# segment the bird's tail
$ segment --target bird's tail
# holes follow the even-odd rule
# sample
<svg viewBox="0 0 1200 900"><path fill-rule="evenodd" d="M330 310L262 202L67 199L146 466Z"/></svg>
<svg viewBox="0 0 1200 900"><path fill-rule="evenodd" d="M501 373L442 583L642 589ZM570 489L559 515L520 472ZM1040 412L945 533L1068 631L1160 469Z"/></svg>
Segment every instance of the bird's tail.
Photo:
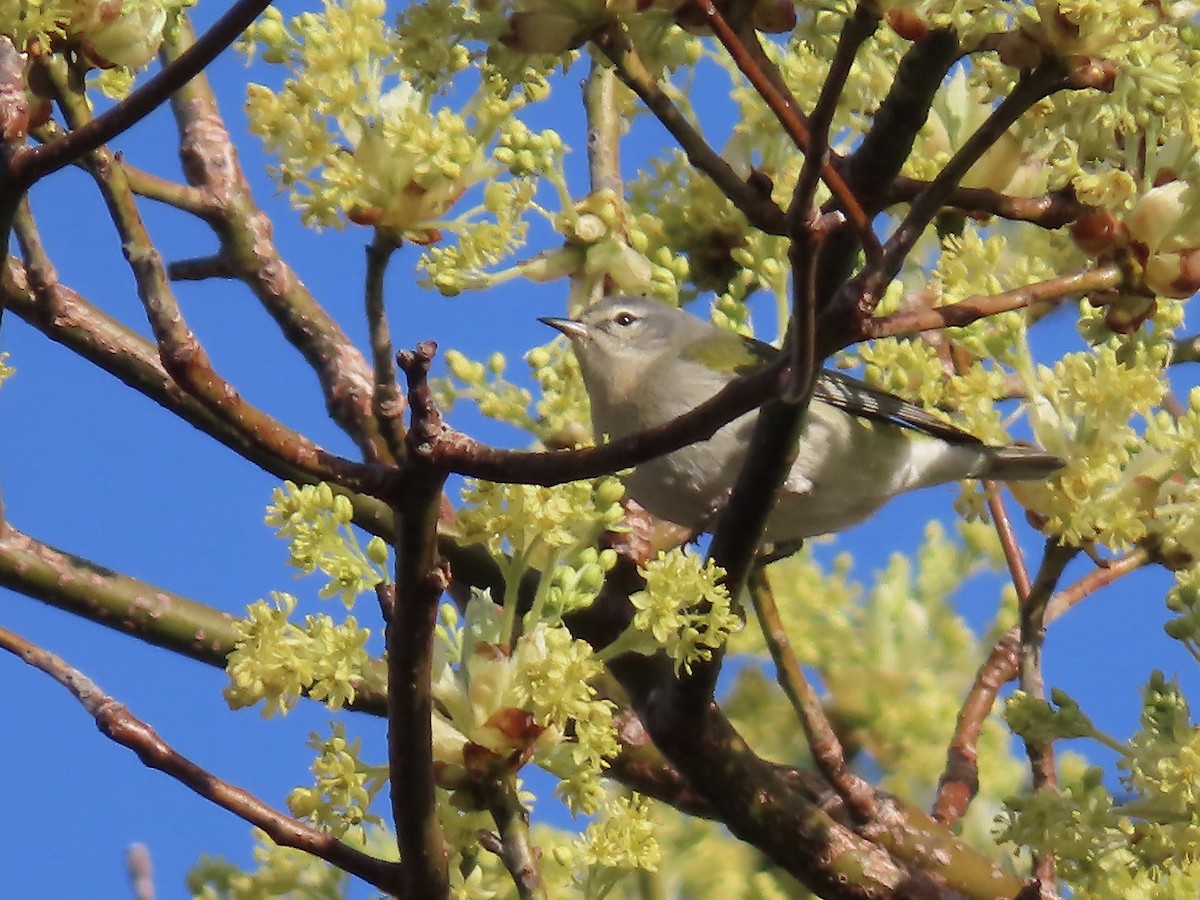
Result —
<svg viewBox="0 0 1200 900"><path fill-rule="evenodd" d="M1048 453L1032 445L1017 443L1009 446L988 448L979 471L975 477L1001 481L1028 481L1045 479L1066 465L1065 460L1053 454Z"/></svg>

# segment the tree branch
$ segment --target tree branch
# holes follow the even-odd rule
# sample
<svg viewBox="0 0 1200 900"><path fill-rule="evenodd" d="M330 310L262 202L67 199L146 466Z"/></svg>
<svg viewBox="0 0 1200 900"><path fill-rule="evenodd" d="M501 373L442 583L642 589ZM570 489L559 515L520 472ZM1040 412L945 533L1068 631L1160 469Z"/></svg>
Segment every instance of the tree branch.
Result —
<svg viewBox="0 0 1200 900"><path fill-rule="evenodd" d="M106 694L92 681L58 657L0 627L0 647L49 675L70 691L94 719L100 731L114 741L134 751L146 766L164 772L203 797L264 831L278 845L301 850L320 858L394 896L422 896L402 893L401 887L407 864L387 862L355 850L332 836L268 806L246 791L219 778L180 754L158 736L154 729L134 716L126 707Z"/></svg>
<svg viewBox="0 0 1200 900"><path fill-rule="evenodd" d="M388 665L388 748L392 814L400 854L406 865L406 886L413 897L442 898L448 893L447 850L437 812L431 725L433 710L431 682L434 633L440 597L449 584L449 571L437 552L437 529L440 495L445 475L424 465L413 449L443 427L426 379L436 346L426 341L413 352L401 352L398 361L407 378L409 407L413 418L407 438L409 451L394 498L398 525L396 542L395 615L386 622L385 635Z"/></svg>
<svg viewBox="0 0 1200 900"><path fill-rule="evenodd" d="M796 99L786 87L782 78L762 51L755 32L749 28L745 29L745 40L731 25L713 0L692 0L739 69L762 98L798 149L820 166L820 175L850 222L869 259L877 259L880 251L878 240L870 226L870 220L859 203L851 186L846 183L841 174L829 161L823 158L824 148L818 148L814 154L810 131L810 126ZM858 45L873 31L878 18L861 6L847 22L844 46L851 58L842 60L842 64L848 66ZM841 90L834 77L833 91Z"/></svg>
<svg viewBox="0 0 1200 900"><path fill-rule="evenodd" d="M548 896L541 875L539 854L531 839L528 813L520 801L515 784L515 776L510 774L505 776L502 782L494 786L489 798L489 809L499 832L501 843L499 855L512 878L520 900L543 900Z"/></svg>
<svg viewBox="0 0 1200 900"><path fill-rule="evenodd" d="M74 129L59 142L27 149L15 157L8 172L0 174L0 183L4 190L24 191L36 181L99 148L147 115L198 74L246 29L269 4L271 0L237 0L193 46L120 102L85 125Z"/></svg>
<svg viewBox="0 0 1200 900"><path fill-rule="evenodd" d="M902 311L887 316L867 319L862 322L859 335L855 340L910 335L950 327L961 327L992 315L1027 307L1037 303L1058 301L1085 294L1117 287L1124 281L1124 275L1117 264L1107 263L993 295L975 295L955 304Z"/></svg>
<svg viewBox="0 0 1200 900"><path fill-rule="evenodd" d="M846 313L852 303L857 333L861 333L862 322L869 319L888 284L893 280L918 239L956 186L978 160L995 142L1031 105L1069 84L1067 72L1057 60L1053 60L1024 75L1014 88L955 153L925 190L912 203L907 214L885 244L883 259L878 265L868 267L863 274L849 281L834 300L830 312L835 315Z"/></svg>
<svg viewBox="0 0 1200 900"><path fill-rule="evenodd" d="M757 567L750 578L750 595L760 628L776 669L776 677L804 730L810 751L821 773L845 802L858 821L869 821L877 815L876 797L871 785L848 769L843 748L825 712L819 697L806 677L793 651L781 618L766 572Z"/></svg>
<svg viewBox="0 0 1200 900"><path fill-rule="evenodd" d="M180 133L180 156L188 182L204 192L212 208L205 218L221 242L223 264L250 289L319 378L330 417L354 440L366 459L387 459L387 448L372 413L372 370L360 351L277 252L270 221L254 201L207 80L202 74L172 96L171 103ZM183 23L164 40L163 54L172 60L188 52L193 40L191 29Z"/></svg>
<svg viewBox="0 0 1200 900"><path fill-rule="evenodd" d="M595 44L614 65L620 78L641 100L676 140L693 166L709 177L728 199L744 214L751 225L769 234L784 235L787 227L784 213L771 199L769 190L756 179L742 179L723 157L708 144L701 133L685 117L660 87L643 62L624 31L613 24L593 37Z"/></svg>
<svg viewBox="0 0 1200 900"><path fill-rule="evenodd" d="M224 668L227 655L235 648L237 637L234 616L169 590L114 571L31 538L6 522L0 522L0 586L17 592L151 644L219 668ZM383 663L372 661L355 687L356 697L346 706L379 714L384 709L386 685Z"/></svg>
<svg viewBox="0 0 1200 900"><path fill-rule="evenodd" d="M124 174L106 147L92 151L87 166L101 192L119 234L166 370L183 388L220 417L242 431L246 439L320 479L371 492L379 489L381 470L333 455L301 434L290 429L245 401L213 367L202 345L188 327L168 281L159 253L147 232ZM58 102L73 125L85 122L91 114L86 98L69 85L61 66L45 59L41 68L56 89Z"/></svg>
<svg viewBox="0 0 1200 900"><path fill-rule="evenodd" d="M499 482L550 485L599 476L630 467L670 452L688 444L708 439L726 424L762 403L778 382L782 370L778 364L730 382L711 398L688 412L658 427L631 435L598 447L542 452L500 450L482 445L470 437L443 426L431 435L428 443L415 448L414 452L424 455L432 465L450 472Z"/></svg>
<svg viewBox="0 0 1200 900"><path fill-rule="evenodd" d="M402 460L404 452L404 432L402 418L405 408L405 402L397 386L392 344L383 295L384 281L388 261L399 244L392 238L376 228L373 240L366 250L367 260L365 294L366 316L372 352L373 372L372 412L382 435L389 460Z"/></svg>

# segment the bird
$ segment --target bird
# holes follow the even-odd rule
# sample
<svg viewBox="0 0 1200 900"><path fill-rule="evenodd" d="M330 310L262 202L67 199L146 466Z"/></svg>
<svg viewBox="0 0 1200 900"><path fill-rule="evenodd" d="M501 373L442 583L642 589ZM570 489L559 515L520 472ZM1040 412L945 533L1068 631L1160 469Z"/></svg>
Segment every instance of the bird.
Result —
<svg viewBox="0 0 1200 900"><path fill-rule="evenodd" d="M991 446L924 409L840 372L820 370L799 436L796 455L767 521L764 541L792 545L812 536L841 531L869 517L894 497L907 491L965 479L1008 481L1044 480L1066 464L1061 458L1028 444ZM615 295L603 298L575 318L542 317L538 320L562 333L572 346L589 399L595 437L614 440L661 425L702 404L733 379L775 362L782 352L765 343L716 326L685 311L650 298ZM626 494L653 515L698 533L707 530L728 497L744 459L758 413L755 409L725 425L711 437L637 465L625 479Z"/></svg>

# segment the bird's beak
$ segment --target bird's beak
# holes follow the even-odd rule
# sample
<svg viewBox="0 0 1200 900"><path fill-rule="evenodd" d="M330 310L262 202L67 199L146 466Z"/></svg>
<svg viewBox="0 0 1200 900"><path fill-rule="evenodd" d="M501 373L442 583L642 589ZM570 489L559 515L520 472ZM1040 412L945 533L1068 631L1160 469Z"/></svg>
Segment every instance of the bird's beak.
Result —
<svg viewBox="0 0 1200 900"><path fill-rule="evenodd" d="M542 317L537 320L559 331L573 341L583 338L587 333L587 326L578 320L562 318Z"/></svg>

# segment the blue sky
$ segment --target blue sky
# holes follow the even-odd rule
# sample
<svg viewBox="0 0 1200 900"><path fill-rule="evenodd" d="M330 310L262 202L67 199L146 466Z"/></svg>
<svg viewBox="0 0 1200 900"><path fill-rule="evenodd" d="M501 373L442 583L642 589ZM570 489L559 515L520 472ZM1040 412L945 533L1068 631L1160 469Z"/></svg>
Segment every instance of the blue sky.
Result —
<svg viewBox="0 0 1200 900"><path fill-rule="evenodd" d="M150 582L234 612L273 590L288 590L312 601L318 585L294 580L282 546L261 519L276 481L47 339L8 313L0 337L18 374L0 389L0 487L10 523L40 540ZM184 896L183 875L203 852L250 864L249 828L104 738L69 694L42 674L3 655L0 716L7 725L3 756L7 777L3 855L6 888L13 897L127 898L123 853L135 840L150 844L160 898ZM224 673L0 590L3 625L67 659L199 764L279 807L293 785L309 783L307 733L326 729L330 715L306 702L285 719L265 721L255 711L230 712L220 695ZM1194 694L1200 683L1192 658L1162 635L1164 573L1141 574L1090 599L1050 630L1046 680L1070 690L1101 725L1122 738L1136 725L1139 687L1153 665L1178 675ZM326 417L314 377L242 285L216 282L177 287L186 316L220 370L248 399L336 452L351 453L348 442ZM564 291L560 285L514 285L492 294L443 300L414 287L410 276L417 252L405 247L393 262L387 289L394 339L399 348L429 338L480 357L499 347L509 352L514 374L523 370L519 354L547 337L536 316L562 314ZM257 141L244 139L240 97L247 74L239 56L226 51L210 73L258 200L272 214L281 251L313 292L362 346L361 269L366 230L307 232L266 181ZM61 279L110 313L147 332L116 235L88 178L66 170L33 190L34 212ZM919 543L924 518L950 515L952 487L904 498L843 539L864 574ZM170 114L162 109L114 143L135 165L178 178ZM149 226L167 259L204 255L216 248L212 234L180 213L145 205ZM583 163L584 136L573 98L574 72L565 82L562 102L545 111L576 151L570 163L576 172ZM519 439L460 407L451 422L487 440L510 445ZM996 590L986 585L963 595L963 613L975 624L989 619ZM356 715L353 725L382 760L383 723ZM1027 547L1038 547L1036 536L1022 525Z"/></svg>

